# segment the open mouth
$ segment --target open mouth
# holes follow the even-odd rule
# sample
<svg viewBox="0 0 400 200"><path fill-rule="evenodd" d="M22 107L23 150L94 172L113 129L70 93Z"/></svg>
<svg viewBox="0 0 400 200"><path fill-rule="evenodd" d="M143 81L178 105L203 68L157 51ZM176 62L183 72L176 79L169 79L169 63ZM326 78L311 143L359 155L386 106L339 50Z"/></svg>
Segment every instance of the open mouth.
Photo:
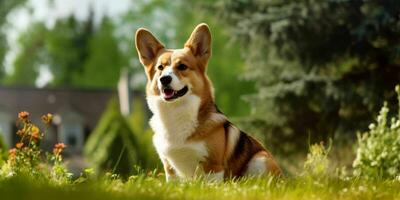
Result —
<svg viewBox="0 0 400 200"><path fill-rule="evenodd" d="M188 87L186 86L180 90L174 90L171 88L166 88L162 89L163 98L168 101L170 101L177 98L184 96L188 91Z"/></svg>

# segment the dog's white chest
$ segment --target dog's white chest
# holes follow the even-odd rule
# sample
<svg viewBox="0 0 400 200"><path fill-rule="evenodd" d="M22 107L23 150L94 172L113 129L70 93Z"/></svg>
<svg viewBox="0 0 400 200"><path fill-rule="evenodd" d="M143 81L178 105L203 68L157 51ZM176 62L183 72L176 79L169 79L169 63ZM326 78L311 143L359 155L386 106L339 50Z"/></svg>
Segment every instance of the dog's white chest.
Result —
<svg viewBox="0 0 400 200"><path fill-rule="evenodd" d="M150 121L150 125L155 133L153 140L154 145L160 157L167 159L176 171L180 177L190 178L194 175L199 164L208 154L204 143L200 142L186 142L187 138L195 131L198 125L198 120L197 120L200 103L200 98L193 95L188 95L174 102L170 103L163 102L161 98L155 96L146 98L150 108L154 114Z"/></svg>

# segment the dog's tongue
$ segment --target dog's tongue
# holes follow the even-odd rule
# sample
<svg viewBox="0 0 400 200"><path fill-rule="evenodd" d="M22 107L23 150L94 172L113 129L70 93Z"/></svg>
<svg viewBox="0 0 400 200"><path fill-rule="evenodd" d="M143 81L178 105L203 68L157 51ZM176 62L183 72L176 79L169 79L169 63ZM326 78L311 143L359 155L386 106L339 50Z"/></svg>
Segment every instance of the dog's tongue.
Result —
<svg viewBox="0 0 400 200"><path fill-rule="evenodd" d="M163 90L164 96L164 98L169 99L167 98L172 98L174 95L174 90L170 89L165 89Z"/></svg>

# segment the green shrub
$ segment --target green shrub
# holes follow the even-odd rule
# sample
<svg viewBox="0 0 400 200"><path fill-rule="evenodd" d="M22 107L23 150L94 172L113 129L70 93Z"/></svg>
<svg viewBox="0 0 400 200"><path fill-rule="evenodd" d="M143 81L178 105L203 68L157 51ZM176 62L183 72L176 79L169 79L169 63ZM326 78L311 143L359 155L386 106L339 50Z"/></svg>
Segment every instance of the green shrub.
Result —
<svg viewBox="0 0 400 200"><path fill-rule="evenodd" d="M144 104L145 101L140 97L136 97L132 104L133 110L132 114L126 119L137 139L140 150L141 155L140 157L142 158L138 164L145 170L152 170L162 167L160 160L157 154L153 145L152 140L153 133L148 124L148 118L146 108Z"/></svg>
<svg viewBox="0 0 400 200"><path fill-rule="evenodd" d="M354 171L354 175L366 178L394 178L400 175L400 87L399 84L396 88L399 103L398 116L391 118L390 124L388 121L388 117L389 109L386 102L380 111L376 123L369 124L369 131L361 135L358 133L358 145L356 158L353 163Z"/></svg>
<svg viewBox="0 0 400 200"><path fill-rule="evenodd" d="M322 177L328 175L328 169L330 165L330 161L328 157L329 151L330 153L331 143L329 144L327 149L322 142L311 145L309 148L309 153L307 154L307 158L304 164L304 170L303 175L314 177Z"/></svg>
<svg viewBox="0 0 400 200"><path fill-rule="evenodd" d="M1 129L0 131L0 167L2 166L7 158L7 150L8 148L4 141L3 137L2 136Z"/></svg>
<svg viewBox="0 0 400 200"><path fill-rule="evenodd" d="M126 119L120 112L118 102L116 98L112 98L95 129L90 135L87 142L86 141L84 152L91 165L96 172L108 172L117 173L126 177L130 173L134 165L138 164L142 160L140 150L137 139Z"/></svg>

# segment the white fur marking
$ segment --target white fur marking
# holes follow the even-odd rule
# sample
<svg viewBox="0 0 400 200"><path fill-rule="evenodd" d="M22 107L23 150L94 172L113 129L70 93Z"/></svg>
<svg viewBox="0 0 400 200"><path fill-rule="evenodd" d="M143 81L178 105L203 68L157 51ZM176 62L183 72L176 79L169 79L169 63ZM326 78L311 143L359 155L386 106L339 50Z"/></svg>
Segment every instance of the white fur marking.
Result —
<svg viewBox="0 0 400 200"><path fill-rule="evenodd" d="M247 167L248 167L245 173L246 175L251 176L259 176L265 174L265 173L267 170L266 166L267 162L267 158L264 156L253 156L253 157L249 162Z"/></svg>
<svg viewBox="0 0 400 200"><path fill-rule="evenodd" d="M200 103L200 98L192 94L188 94L179 98L172 102L166 102L159 96L148 96L147 101L150 108L154 115L150 120L150 124L155 134L153 137L153 143L160 157L166 158L171 165L176 171L178 176L182 178L192 178L195 174L200 162L203 161L208 154L208 150L203 142L186 142L187 138L195 131L198 125L197 119Z"/></svg>
<svg viewBox="0 0 400 200"><path fill-rule="evenodd" d="M163 71L161 76L160 77L167 75L171 76L172 80L170 84L170 87L174 90L178 90L176 91L183 89L185 86L179 79L174 72L172 66L169 66ZM162 86L160 79L157 82L159 90L160 88L161 90Z"/></svg>
<svg viewBox="0 0 400 200"><path fill-rule="evenodd" d="M240 135L240 130L234 126L231 125L228 130L227 152L227 156L230 157L236 145Z"/></svg>
<svg viewBox="0 0 400 200"><path fill-rule="evenodd" d="M214 173L210 173L205 175L205 179L210 182L222 182L224 178L224 171L219 171L221 172Z"/></svg>
<svg viewBox="0 0 400 200"><path fill-rule="evenodd" d="M224 114L216 113L212 113L210 117L211 120L217 123L219 122L223 122L227 120L226 116L222 115Z"/></svg>

